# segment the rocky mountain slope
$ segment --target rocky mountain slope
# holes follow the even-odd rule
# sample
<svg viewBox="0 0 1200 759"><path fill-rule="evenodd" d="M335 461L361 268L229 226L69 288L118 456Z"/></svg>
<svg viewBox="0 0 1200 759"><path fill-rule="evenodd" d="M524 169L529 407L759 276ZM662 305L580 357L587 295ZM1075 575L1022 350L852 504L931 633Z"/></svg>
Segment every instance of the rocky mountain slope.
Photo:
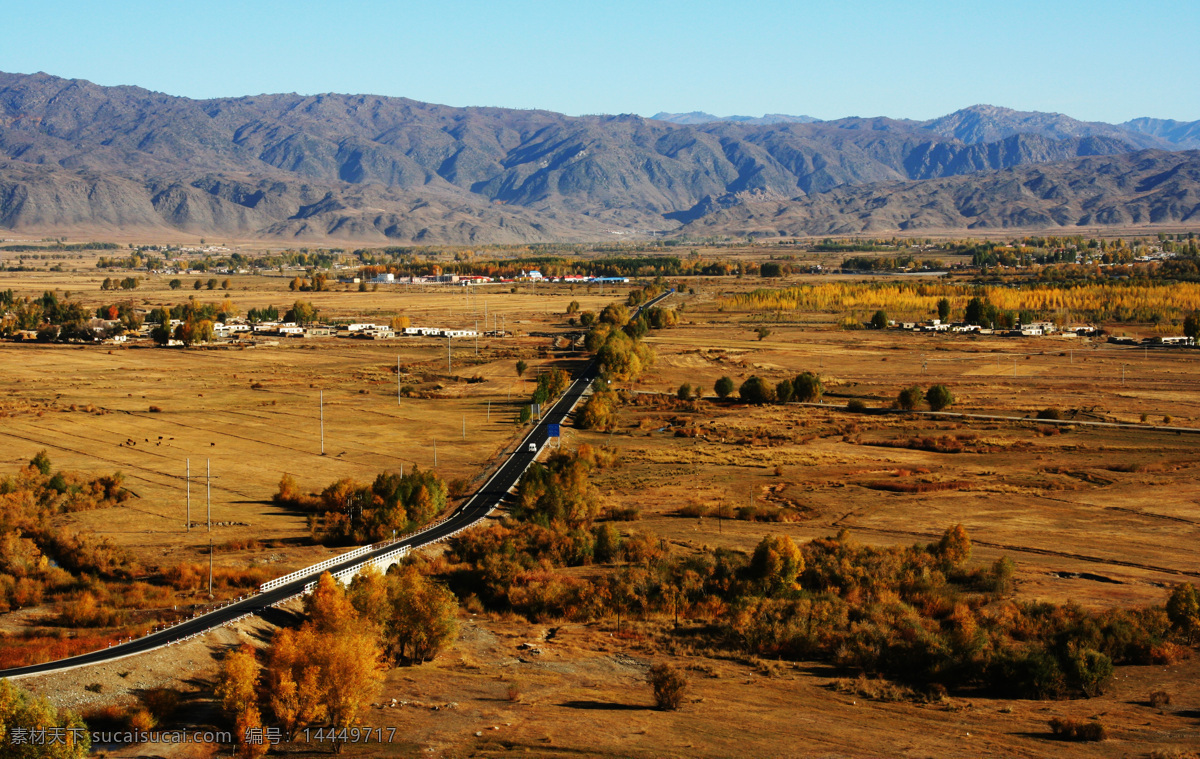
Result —
<svg viewBox="0 0 1200 759"><path fill-rule="evenodd" d="M1112 225L1189 224L1200 226L1200 151L1173 152L1144 151L1136 153L1014 168L986 174L837 188L828 192L791 200L750 200L736 206L718 209L685 226L680 232L693 235L727 234L771 236L856 234L924 230L972 230L1072 228Z"/></svg>
<svg viewBox="0 0 1200 759"><path fill-rule="evenodd" d="M44 75L0 74L0 227L21 230L167 230L229 236L463 243L603 239L615 233L671 232L687 224L715 228L710 217L734 220L737 208L765 201L828 204L831 190L855 198L899 182L964 177L962 184L987 183L988 172L1044 164L1083 167L1076 159L1088 156L1124 156L1145 148L1170 150L1191 137L1186 125L1143 124L1138 128L1078 122L1057 114L1031 114L979 105L930 122L854 118L828 122L764 119L678 123L629 115L572 117L544 111L451 107L369 95L268 95L198 101L130 87L109 87Z"/></svg>

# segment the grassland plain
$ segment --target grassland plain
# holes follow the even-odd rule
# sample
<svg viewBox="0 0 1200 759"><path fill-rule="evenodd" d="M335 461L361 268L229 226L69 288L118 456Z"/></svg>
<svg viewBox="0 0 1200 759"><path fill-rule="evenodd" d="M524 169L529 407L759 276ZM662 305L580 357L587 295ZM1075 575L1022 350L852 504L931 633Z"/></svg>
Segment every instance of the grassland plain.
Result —
<svg viewBox="0 0 1200 759"><path fill-rule="evenodd" d="M622 531L654 534L678 553L718 545L746 551L772 532L803 540L847 529L859 541L881 544L929 542L951 524L964 523L974 542L973 564L1008 555L1017 562L1017 596L1101 607L1163 602L1170 584L1200 575L1195 556L1200 465L1194 436L1150 429L1056 427L1030 419L1008 422L847 413L839 407L851 398L881 409L905 386L946 383L958 399L951 411L1024 417L1051 406L1090 420L1200 427L1191 352L1131 349L1051 338L1004 339L832 329L838 315L804 312L770 324L771 334L759 340L760 315L721 311L717 299L760 283L725 278L688 281L681 327L649 334L659 360L631 389L641 391L610 434L569 430L563 444L597 443L620 449L623 466L597 474L606 507L636 508L641 518L620 524ZM447 478L473 478L514 437L516 405L533 388L512 370L520 356L536 367L563 360L543 353L572 298L593 310L613 299L595 292L523 288L485 297L523 336L481 341L477 364L471 344L455 348L455 371L446 375L444 342L305 341L244 350L164 350L2 345L4 468L11 470L45 447L59 466L99 473L121 468L139 498L120 508L74 515L77 525L109 536L151 563L201 559L209 538L203 530L183 533L182 459L193 459L193 522L204 508L199 462L213 458L214 521L222 540L251 536L280 542L267 550L218 554L219 563L295 566L327 551L297 544L307 532L303 518L268 505L283 471L315 489L343 476L368 479L381 470L432 465L431 439L439 439L438 468ZM398 727L397 743L346 748L349 756L492 756L519 751L535 756L1138 756L1198 748L1196 659L1154 667L1122 667L1108 694L1085 701L1041 702L958 695L927 704L891 701L828 686L846 673L808 662L762 662L671 644L670 621L649 617L615 637L613 621L536 625L511 616L463 613L460 640L431 664L392 671L367 725ZM465 295L444 292L290 293L283 278L235 277L229 295L243 308L310 299L327 314L343 317L409 315L414 324L468 314ZM774 382L808 369L823 376L826 408L674 400L683 381L710 391L716 378L762 376ZM187 725L214 720L206 690L216 657L237 639L261 645L270 629L256 622L171 652L156 681L184 688L198 709ZM28 685L65 703L131 702L139 694L114 669L33 679ZM679 713L656 712L643 676L650 662L672 660L690 671L689 701ZM1047 719L1103 715L1111 740L1083 747L1052 740ZM57 273L35 282L22 273L0 283L32 295L49 288L73 289L98 305L116 298ZM112 756L208 756L211 749L119 748ZM139 301L178 303L192 291L169 292L161 282L132 293ZM397 354L405 377L429 397L395 399ZM320 456L315 397L325 392L326 456ZM1159 688L1173 693L1175 706L1160 710L1144 703ZM751 505L772 521L721 518ZM106 683L103 697L83 688L94 681ZM709 516L681 516L687 506Z"/></svg>

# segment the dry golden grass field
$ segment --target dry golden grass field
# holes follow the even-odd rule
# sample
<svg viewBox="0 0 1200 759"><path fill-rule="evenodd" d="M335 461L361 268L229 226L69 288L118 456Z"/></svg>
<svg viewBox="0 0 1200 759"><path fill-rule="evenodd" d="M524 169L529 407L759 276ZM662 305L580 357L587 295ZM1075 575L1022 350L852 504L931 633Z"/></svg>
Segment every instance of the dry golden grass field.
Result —
<svg viewBox="0 0 1200 759"><path fill-rule="evenodd" d="M878 544L928 543L953 524L965 524L974 544L973 564L1009 556L1017 563L1017 596L1100 608L1163 602L1172 584L1200 578L1200 434L1153 429L1159 425L1200 429L1200 376L1193 351L1127 349L1083 339L974 337L835 329L838 314L806 314L770 323L771 334L759 341L756 315L720 311L715 298L762 283L725 278L686 282L681 325L648 335L658 360L630 389L641 391L610 434L568 430L563 445L605 444L620 450L621 465L596 475L605 508L637 508L639 519L618 523L622 532L652 533L680 553L716 545L748 551L767 534L787 534L800 541L848 530L857 541ZM311 299L324 316L370 320L405 314L416 324L471 328L485 306L520 335L456 343L449 373L444 341L315 339L242 349L103 348L0 343L0 472L7 474L46 448L56 467L98 473L120 470L138 497L121 507L69 516L75 526L111 538L150 565L202 560L206 553L204 466L211 458L214 539L273 541L268 548L217 554L224 566L277 565L280 574L332 551L303 544L305 519L269 503L282 473L315 490L343 476L368 481L381 471L434 465L445 478L476 480L520 432L513 420L540 365L572 366L568 356L546 353L572 299L593 311L625 294L556 286L477 293L392 289L292 294L280 277L233 277L230 291L170 291L163 276L130 294L140 306L231 297L240 309ZM1076 702L951 697L930 703L890 702L830 687L843 674L810 662L769 662L661 645L670 620L638 619L618 638L612 622L533 625L517 618L462 612L459 640L431 664L393 670L365 725L397 728L395 743L347 747L349 756L659 756L1182 757L1200 751L1199 660L1152 667L1121 667L1108 694ZM210 724L215 718L208 690L218 655L240 639L264 645L272 625L257 621L141 660L22 681L24 685L76 709L131 701L141 688L172 684L193 695L183 724ZM825 406L750 406L716 401L711 390L718 377L785 379L808 369L825 383ZM95 307L122 298L97 289L105 273L0 273L0 287L31 295L66 289ZM939 383L953 389L956 412L1020 419L933 418L888 410L902 387ZM656 712L644 676L648 665L665 659L688 669L692 687L680 712ZM1103 715L1111 737L1100 744L1069 744L1051 738L1048 718ZM212 748L148 746L115 749L110 756L212 756ZM1128 422L1135 428L1054 425L1032 418L1051 406L1077 421ZM192 530L184 531L184 460L192 459ZM704 389L705 400L677 402L674 391L684 381ZM1147 694L1159 688L1173 693L1173 707L1150 708ZM396 399L398 358L403 382L428 396ZM778 522L728 518L752 505ZM318 395L324 391L325 456L320 451ZM842 407L855 398L877 413L850 413ZM3 627L17 630L30 618L14 611ZM513 368L519 357L532 365L523 382ZM680 516L685 507L710 509L704 518ZM288 755L327 754L327 746L311 746Z"/></svg>

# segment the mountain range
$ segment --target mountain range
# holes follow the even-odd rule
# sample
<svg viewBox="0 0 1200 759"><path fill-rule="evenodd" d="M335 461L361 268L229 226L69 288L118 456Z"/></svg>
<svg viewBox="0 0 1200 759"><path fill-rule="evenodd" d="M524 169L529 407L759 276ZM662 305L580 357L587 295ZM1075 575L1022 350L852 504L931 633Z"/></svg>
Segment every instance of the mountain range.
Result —
<svg viewBox="0 0 1200 759"><path fill-rule="evenodd" d="M1143 118L1116 125L980 105L927 121L870 117L820 121L801 116L713 117L702 113L571 117L546 111L493 108L460 108L380 96L279 94L200 100L49 76L0 73L0 227L21 232L166 233L250 238L463 244L601 240L640 234L829 234L866 231L992 229L1117 224L1183 224L1200 222L1200 124Z"/></svg>

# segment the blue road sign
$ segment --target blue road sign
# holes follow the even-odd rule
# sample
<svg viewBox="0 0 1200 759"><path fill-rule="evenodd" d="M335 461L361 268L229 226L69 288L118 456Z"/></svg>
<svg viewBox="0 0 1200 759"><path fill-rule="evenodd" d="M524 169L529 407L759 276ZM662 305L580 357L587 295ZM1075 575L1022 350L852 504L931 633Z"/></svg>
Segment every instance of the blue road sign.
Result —
<svg viewBox="0 0 1200 759"><path fill-rule="evenodd" d="M560 424L548 424L548 436L554 438L560 437Z"/></svg>

